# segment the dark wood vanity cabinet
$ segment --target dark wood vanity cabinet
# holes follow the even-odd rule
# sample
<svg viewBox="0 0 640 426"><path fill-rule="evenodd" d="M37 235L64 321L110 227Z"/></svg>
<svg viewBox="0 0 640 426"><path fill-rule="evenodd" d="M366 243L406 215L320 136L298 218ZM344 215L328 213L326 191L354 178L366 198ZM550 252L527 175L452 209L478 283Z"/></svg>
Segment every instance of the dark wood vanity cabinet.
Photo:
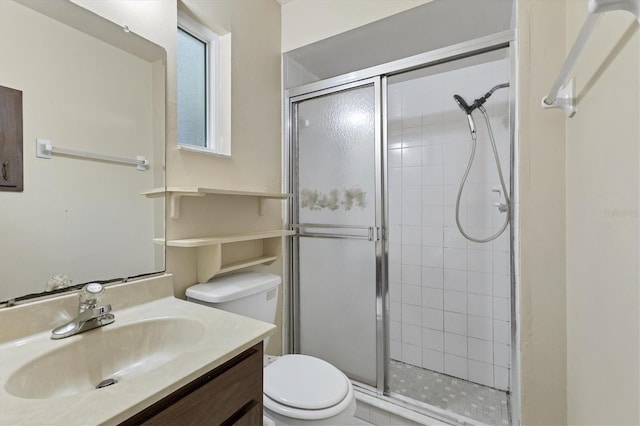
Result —
<svg viewBox="0 0 640 426"><path fill-rule="evenodd" d="M227 362L195 380L122 423L121 425L150 425L175 426L198 425L206 426L223 425L262 425L263 361L263 344L261 342Z"/></svg>

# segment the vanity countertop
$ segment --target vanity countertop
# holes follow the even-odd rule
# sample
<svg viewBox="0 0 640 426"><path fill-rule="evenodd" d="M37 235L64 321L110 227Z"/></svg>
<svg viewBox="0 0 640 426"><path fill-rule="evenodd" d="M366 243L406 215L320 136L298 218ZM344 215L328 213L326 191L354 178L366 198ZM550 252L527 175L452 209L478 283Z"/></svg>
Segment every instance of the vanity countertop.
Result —
<svg viewBox="0 0 640 426"><path fill-rule="evenodd" d="M64 425L117 424L121 422L263 340L275 331L274 325L174 298L171 286L164 282L153 288L153 284L145 283L139 288L144 292L144 285L154 294L142 303L131 306L126 300L124 288L119 288L120 294L114 297L113 310L117 321L113 324L61 340L50 340L50 329L12 338L0 343L0 425L29 424ZM175 357L167 356L159 362L154 350L147 351L153 356L139 358L136 366L138 373L125 375L114 385L99 389L90 389L80 392L63 390L60 395L28 397L16 396L15 383L8 385L12 376L30 363L40 360L54 360L62 354L70 353L69 368L43 370L46 377L38 377L39 382L45 381L45 388L64 387L65 379L74 374L83 374L84 360L78 357L101 357L100 353L83 350L81 354L73 353L79 344L92 348L91 342L109 340L105 332L115 336L127 327L138 327L144 322L146 328L137 328L147 334L149 324L170 324L173 322L187 324L190 331L190 324L195 325L196 331L187 333L194 343L181 345ZM145 352L144 345L153 345L158 338L152 336L122 343L129 350ZM3 313L0 309L0 320L3 329L20 319L21 314L16 311ZM116 343L112 351L123 351ZM25 307L26 314L34 307ZM74 350L65 352L66 345ZM167 336L163 331L157 336Z"/></svg>

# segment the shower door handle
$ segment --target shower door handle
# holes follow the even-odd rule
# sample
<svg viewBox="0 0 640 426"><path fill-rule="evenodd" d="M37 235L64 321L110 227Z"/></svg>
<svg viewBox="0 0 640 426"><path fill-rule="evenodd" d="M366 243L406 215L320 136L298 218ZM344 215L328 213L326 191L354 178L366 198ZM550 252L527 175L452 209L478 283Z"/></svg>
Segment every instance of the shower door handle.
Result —
<svg viewBox="0 0 640 426"><path fill-rule="evenodd" d="M328 224L316 224L304 223L302 224L294 224L290 225L291 229L295 231L294 237L317 238L348 239L355 239L371 241L377 241L380 237L379 227L371 226L334 225ZM320 229L320 232L311 232L306 230L309 229ZM339 230L339 232L326 232L330 230Z"/></svg>

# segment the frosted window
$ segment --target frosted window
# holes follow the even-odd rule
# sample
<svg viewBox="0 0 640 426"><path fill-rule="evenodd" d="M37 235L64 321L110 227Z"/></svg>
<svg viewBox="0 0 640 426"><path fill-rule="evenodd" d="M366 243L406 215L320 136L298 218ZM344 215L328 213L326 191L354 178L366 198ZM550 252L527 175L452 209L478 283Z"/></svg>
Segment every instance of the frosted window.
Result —
<svg viewBox="0 0 640 426"><path fill-rule="evenodd" d="M207 45L178 27L177 58L177 67L178 123L178 143L206 147L207 122L206 117L207 112L206 55Z"/></svg>

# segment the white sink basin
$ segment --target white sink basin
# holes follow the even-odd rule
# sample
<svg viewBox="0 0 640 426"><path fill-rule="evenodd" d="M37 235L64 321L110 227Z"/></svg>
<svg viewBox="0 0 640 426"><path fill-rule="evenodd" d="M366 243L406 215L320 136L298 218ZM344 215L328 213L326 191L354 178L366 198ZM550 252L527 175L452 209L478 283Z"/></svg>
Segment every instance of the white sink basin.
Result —
<svg viewBox="0 0 640 426"><path fill-rule="evenodd" d="M107 379L114 379L119 382L153 370L181 356L187 348L192 348L201 341L205 333L205 328L201 322L182 318L156 318L131 323L123 326L110 325L68 338L74 340L67 345L41 355L17 370L8 378L5 388L8 393L21 398L36 399L59 397L78 394L96 389L98 384Z"/></svg>

